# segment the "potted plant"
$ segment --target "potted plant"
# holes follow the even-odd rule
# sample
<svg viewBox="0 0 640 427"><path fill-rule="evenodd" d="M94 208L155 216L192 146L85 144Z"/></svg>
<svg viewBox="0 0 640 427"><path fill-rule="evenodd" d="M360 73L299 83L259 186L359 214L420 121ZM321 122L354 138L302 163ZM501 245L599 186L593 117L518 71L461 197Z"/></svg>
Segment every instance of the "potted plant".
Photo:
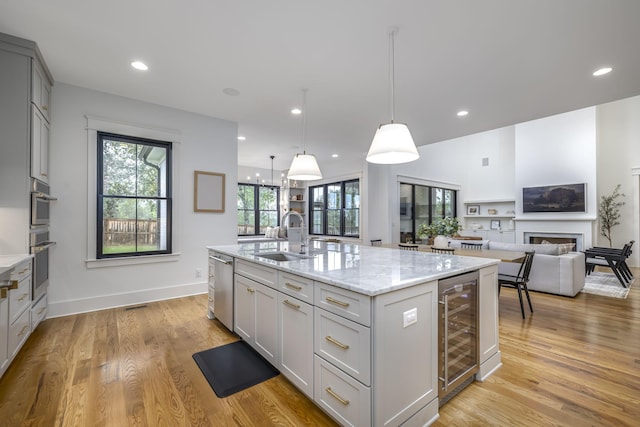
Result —
<svg viewBox="0 0 640 427"><path fill-rule="evenodd" d="M418 229L418 235L420 236L421 232L434 238L434 245L438 247L444 247L448 246L448 241L447 237L450 237L457 233L461 228L459 221L456 217L444 217L436 220L429 225L422 224Z"/></svg>
<svg viewBox="0 0 640 427"><path fill-rule="evenodd" d="M624 205L624 201L619 201L618 198L626 196L619 191L621 186L619 183L610 195L601 196L601 201L599 206L600 230L601 235L608 239L610 247L612 247L611 231L613 227L620 224L619 220L620 216L620 207Z"/></svg>

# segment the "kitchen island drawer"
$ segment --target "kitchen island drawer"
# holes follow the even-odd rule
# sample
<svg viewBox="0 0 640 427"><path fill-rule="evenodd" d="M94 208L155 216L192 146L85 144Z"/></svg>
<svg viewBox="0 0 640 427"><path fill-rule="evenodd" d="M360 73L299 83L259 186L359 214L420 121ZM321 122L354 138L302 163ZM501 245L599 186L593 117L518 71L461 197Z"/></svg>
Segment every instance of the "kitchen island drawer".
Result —
<svg viewBox="0 0 640 427"><path fill-rule="evenodd" d="M34 331L40 322L46 318L48 306L47 305L47 293L31 308L31 331Z"/></svg>
<svg viewBox="0 0 640 427"><path fill-rule="evenodd" d="M16 284L13 280L9 292L9 322L13 323L31 303L31 276L24 278Z"/></svg>
<svg viewBox="0 0 640 427"><path fill-rule="evenodd" d="M315 305L328 311L366 326L371 326L371 297L331 285L320 282L315 282Z"/></svg>
<svg viewBox="0 0 640 427"><path fill-rule="evenodd" d="M9 359L12 359L17 353L31 333L30 316L30 310L25 310L19 318L9 327L8 348Z"/></svg>
<svg viewBox="0 0 640 427"><path fill-rule="evenodd" d="M316 355L314 364L315 372L315 379L314 398L315 402L342 425L357 426L371 426L371 390L337 368Z"/></svg>
<svg viewBox="0 0 640 427"><path fill-rule="evenodd" d="M371 337L370 328L364 326L316 307L314 311L314 352L369 387L371 383Z"/></svg>
<svg viewBox="0 0 640 427"><path fill-rule="evenodd" d="M10 279L13 281L19 282L23 280L27 277L31 275L31 270L32 266L31 259L30 257L28 260L16 266L11 274Z"/></svg>
<svg viewBox="0 0 640 427"><path fill-rule="evenodd" d="M237 258L235 266L235 272L243 276L254 280L275 289L277 288L278 275L278 271L273 268L262 266L256 263L245 261Z"/></svg>
<svg viewBox="0 0 640 427"><path fill-rule="evenodd" d="M279 291L294 297L309 304L313 304L313 280L300 276L280 271L278 279L278 289Z"/></svg>

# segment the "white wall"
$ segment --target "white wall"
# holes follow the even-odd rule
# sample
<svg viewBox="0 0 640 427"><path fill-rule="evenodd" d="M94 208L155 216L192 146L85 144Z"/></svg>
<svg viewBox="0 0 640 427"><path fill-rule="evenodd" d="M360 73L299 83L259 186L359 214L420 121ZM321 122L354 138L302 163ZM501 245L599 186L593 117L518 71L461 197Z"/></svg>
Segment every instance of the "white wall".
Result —
<svg viewBox="0 0 640 427"><path fill-rule="evenodd" d="M597 214L596 190L597 186L596 161L596 111L595 106L571 112L557 115L516 125L515 153L516 187L519 191L516 195L516 242L522 242L524 232L555 233L575 233L582 234L585 247L593 247L593 229ZM586 183L586 213L537 213L523 214L521 188L537 186Z"/></svg>
<svg viewBox="0 0 640 427"><path fill-rule="evenodd" d="M206 292L207 268L206 245L236 243L237 123L230 122L59 83L53 87L50 156L51 190L58 200L51 208L51 238L58 243L50 252L50 281L49 292L50 316L57 316L202 292ZM177 261L87 269L89 233L87 219L89 170L88 160L87 123L85 115L96 116L111 120L150 128L171 129L177 133L179 158L174 167L174 212L173 235L178 244L179 255ZM193 213L193 170L215 171L226 174L225 214ZM196 268L202 271L201 277L196 277Z"/></svg>
<svg viewBox="0 0 640 427"><path fill-rule="evenodd" d="M515 190L514 177L515 166L513 160L514 154L514 127L507 127L419 147L420 158L414 162L398 165L369 165L367 170L370 197L366 200L371 226L369 233L372 238L379 237L385 242L399 242L399 190L398 181L429 184L461 189L458 207L461 216L462 203L466 200L508 199L514 197ZM482 166L483 157L488 159L488 166Z"/></svg>
<svg viewBox="0 0 640 427"><path fill-rule="evenodd" d="M597 106L597 168L598 180L597 197L599 202L602 195L610 195L617 184L621 184L621 191L626 195L622 200L626 203L621 209L621 224L612 229L613 247L620 247L625 243L631 240L635 240L632 257L632 265L636 266L640 265L640 251L637 246L640 241L640 177L637 172L640 167L640 96L634 97ZM597 231L597 246L608 246L610 242Z"/></svg>

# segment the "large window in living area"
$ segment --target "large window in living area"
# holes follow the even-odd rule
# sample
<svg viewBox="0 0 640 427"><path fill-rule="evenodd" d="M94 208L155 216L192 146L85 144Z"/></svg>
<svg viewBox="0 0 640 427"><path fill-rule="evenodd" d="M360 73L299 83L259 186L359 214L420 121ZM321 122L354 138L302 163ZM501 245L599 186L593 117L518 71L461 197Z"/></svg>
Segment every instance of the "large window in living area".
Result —
<svg viewBox="0 0 640 427"><path fill-rule="evenodd" d="M102 132L97 132L97 234L96 259L162 254L170 254L172 249L171 227L172 197L172 143L168 142L138 138Z"/></svg>
<svg viewBox="0 0 640 427"><path fill-rule="evenodd" d="M280 189L276 186L268 186L252 184L238 184L237 197L237 231L238 235L260 235L265 234L267 227L275 227L279 225L279 218L278 213L280 209L279 201L280 199Z"/></svg>
<svg viewBox="0 0 640 427"><path fill-rule="evenodd" d="M415 184L400 183L400 242L416 241L417 237L417 229L422 224L430 224L434 221L446 217L456 217L457 195L456 190L432 186L427 186Z"/></svg>
<svg viewBox="0 0 640 427"><path fill-rule="evenodd" d="M358 237L360 221L360 189L359 180L355 179L310 187L310 211L309 234L350 237Z"/></svg>

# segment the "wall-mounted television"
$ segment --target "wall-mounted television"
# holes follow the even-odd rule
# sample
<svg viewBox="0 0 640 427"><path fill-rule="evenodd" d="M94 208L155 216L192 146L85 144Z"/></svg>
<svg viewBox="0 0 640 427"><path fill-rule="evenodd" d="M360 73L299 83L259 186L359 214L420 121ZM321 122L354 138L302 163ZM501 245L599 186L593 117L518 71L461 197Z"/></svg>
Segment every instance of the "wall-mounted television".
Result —
<svg viewBox="0 0 640 427"><path fill-rule="evenodd" d="M523 199L522 207L524 213L549 212L586 212L586 183L580 183L578 184L556 185L533 187L526 187L522 189Z"/></svg>

